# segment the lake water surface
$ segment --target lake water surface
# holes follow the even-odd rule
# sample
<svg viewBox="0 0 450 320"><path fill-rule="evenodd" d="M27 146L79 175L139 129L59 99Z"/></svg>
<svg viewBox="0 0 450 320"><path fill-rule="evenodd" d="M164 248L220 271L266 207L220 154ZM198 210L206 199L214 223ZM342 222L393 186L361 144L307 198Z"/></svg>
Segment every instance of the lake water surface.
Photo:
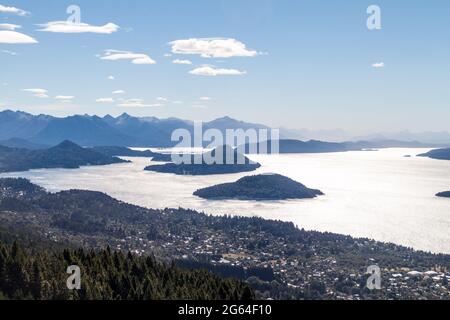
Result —
<svg viewBox="0 0 450 320"><path fill-rule="evenodd" d="M6 174L1 176L25 177L53 192L72 188L101 191L126 202L152 208L181 207L190 208L216 215L224 214L261 217L293 222L301 228L309 230L326 231L396 243L417 249L435 252L450 253L450 199L434 197L436 193L450 189L450 161L441 161L414 156L430 149L385 149L378 151L337 153L325 154L259 155L249 157L261 163L263 167L253 173L196 177L147 172L142 169L152 162L144 158L127 158L134 163L95 167L85 167L74 170L63 169L35 170L29 172ZM247 174L278 173L296 180L311 188L319 189L327 195L311 200L263 202L241 201L206 201L191 195L195 190L220 183L233 182ZM409 159L404 155L413 155Z"/></svg>

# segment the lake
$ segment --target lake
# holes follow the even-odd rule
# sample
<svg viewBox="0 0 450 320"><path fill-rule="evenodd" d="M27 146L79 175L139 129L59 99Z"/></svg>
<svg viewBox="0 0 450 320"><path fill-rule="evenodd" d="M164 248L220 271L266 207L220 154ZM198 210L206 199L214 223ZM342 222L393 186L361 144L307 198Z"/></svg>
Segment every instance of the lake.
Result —
<svg viewBox="0 0 450 320"><path fill-rule="evenodd" d="M293 222L299 227L309 230L326 231L390 242L432 252L450 253L450 199L434 197L436 193L450 189L450 161L433 160L414 156L431 149L383 149L379 151L353 152L324 154L256 155L249 158L261 163L263 167L253 173L197 177L155 173L142 170L152 162L144 158L125 158L133 163L94 167L85 167L74 170L63 169L35 170L29 172L5 174L1 176L25 177L53 192L72 188L101 191L126 202L152 208L180 207L190 208L216 215L224 214L260 217ZM277 173L287 176L308 186L322 191L327 195L311 200L278 201L266 202L238 201L209 201L200 199L192 195L195 190L220 183L233 182L247 174Z"/></svg>

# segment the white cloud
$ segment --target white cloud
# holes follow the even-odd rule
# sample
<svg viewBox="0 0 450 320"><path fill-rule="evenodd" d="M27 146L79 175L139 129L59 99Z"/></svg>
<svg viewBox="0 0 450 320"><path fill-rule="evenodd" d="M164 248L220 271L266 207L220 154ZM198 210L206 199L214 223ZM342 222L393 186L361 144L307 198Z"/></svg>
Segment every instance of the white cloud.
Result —
<svg viewBox="0 0 450 320"><path fill-rule="evenodd" d="M159 97L155 100L162 102L166 102L169 100L167 98L163 97Z"/></svg>
<svg viewBox="0 0 450 320"><path fill-rule="evenodd" d="M194 75L205 76L237 76L244 75L248 72L244 71L242 71L235 69L229 69L217 68L210 66L203 66L198 68L197 68L190 71L189 73Z"/></svg>
<svg viewBox="0 0 450 320"><path fill-rule="evenodd" d="M0 31L0 43L7 44L33 44L38 43L38 41L31 37L22 33L21 33L14 31Z"/></svg>
<svg viewBox="0 0 450 320"><path fill-rule="evenodd" d="M199 55L205 58L220 58L243 57L256 57L259 53L255 51L247 49L245 44L234 39L228 38L202 38L204 39L190 38L192 39L178 40L169 43L172 47L172 53L181 54Z"/></svg>
<svg viewBox="0 0 450 320"><path fill-rule="evenodd" d="M97 101L95 102L100 103L114 103L114 99L112 98L100 98L95 100Z"/></svg>
<svg viewBox="0 0 450 320"><path fill-rule="evenodd" d="M0 29L14 31L16 29L22 28L21 27L20 25L5 23L0 23Z"/></svg>
<svg viewBox="0 0 450 320"><path fill-rule="evenodd" d="M48 90L44 89L36 88L32 88L30 89L22 89L22 91L30 93L32 93L34 97L41 98L48 98L48 94L47 96Z"/></svg>
<svg viewBox="0 0 450 320"><path fill-rule="evenodd" d="M203 96L205 97L200 97L200 99L198 100L203 101L208 101L213 100L209 97Z"/></svg>
<svg viewBox="0 0 450 320"><path fill-rule="evenodd" d="M376 63L372 64L372 67L375 68L384 68L385 66L384 62L378 62L380 63Z"/></svg>
<svg viewBox="0 0 450 320"><path fill-rule="evenodd" d="M117 91L113 91L112 94L116 95L119 94L123 94L127 93L123 90L115 90Z"/></svg>
<svg viewBox="0 0 450 320"><path fill-rule="evenodd" d="M58 100L62 102L68 103L72 102L72 100L76 97L72 96L59 95L54 97L55 100Z"/></svg>
<svg viewBox="0 0 450 320"><path fill-rule="evenodd" d="M173 104L181 104L184 102L177 100L176 101L172 101Z"/></svg>
<svg viewBox="0 0 450 320"><path fill-rule="evenodd" d="M49 92L45 89L33 88L35 89L23 89L22 91L26 92L35 93L45 93Z"/></svg>
<svg viewBox="0 0 450 320"><path fill-rule="evenodd" d="M164 54L164 57L172 57L172 54L171 53L168 53Z"/></svg>
<svg viewBox="0 0 450 320"><path fill-rule="evenodd" d="M15 7L7 7L0 4L0 13L4 13L13 14L21 16L24 16L29 15L29 12L26 11Z"/></svg>
<svg viewBox="0 0 450 320"><path fill-rule="evenodd" d="M110 76L109 75L107 79L110 80L115 80L115 77L111 75Z"/></svg>
<svg viewBox="0 0 450 320"><path fill-rule="evenodd" d="M127 100L123 100L117 105L120 107L128 108L129 107L160 107L164 105L159 103L157 104L146 104L143 99L125 99Z"/></svg>
<svg viewBox="0 0 450 320"><path fill-rule="evenodd" d="M193 108L200 109L204 109L208 107L204 105L200 105L196 104L197 105L192 105Z"/></svg>
<svg viewBox="0 0 450 320"><path fill-rule="evenodd" d="M14 56L18 55L17 54L16 52L7 50L2 50L3 53L8 54Z"/></svg>
<svg viewBox="0 0 450 320"><path fill-rule="evenodd" d="M176 59L172 61L173 64L188 65L192 65L192 62L189 60L184 60Z"/></svg>
<svg viewBox="0 0 450 320"><path fill-rule="evenodd" d="M38 30L39 31L57 33L89 33L106 34L110 34L118 31L120 27L113 23L108 23L102 26L97 26L91 25L84 23L74 23L67 21L55 21L42 24L38 25L43 28Z"/></svg>
<svg viewBox="0 0 450 320"><path fill-rule="evenodd" d="M112 61L125 60L129 60L134 64L155 64L156 62L147 55L146 54L134 53L129 51L107 50L106 50L104 55L100 57L100 59L105 60Z"/></svg>

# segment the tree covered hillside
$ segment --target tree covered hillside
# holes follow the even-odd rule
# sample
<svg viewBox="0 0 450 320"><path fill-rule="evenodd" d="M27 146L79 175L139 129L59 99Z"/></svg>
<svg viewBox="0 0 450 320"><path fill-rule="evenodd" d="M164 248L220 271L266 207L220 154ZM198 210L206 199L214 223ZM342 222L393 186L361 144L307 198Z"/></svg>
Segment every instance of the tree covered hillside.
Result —
<svg viewBox="0 0 450 320"><path fill-rule="evenodd" d="M109 249L98 251L80 249L76 250L66 249L61 251L48 249L28 250L15 241L10 245L0 240L0 299L59 300L145 300L176 299L225 300L254 299L253 293L244 283L229 279L224 279L202 270L186 270L157 262L153 257L140 257L128 253L114 252ZM81 269L81 290L69 290L66 285L67 278L71 276L65 272L70 265L78 265ZM0 236L1 239L8 236Z"/></svg>

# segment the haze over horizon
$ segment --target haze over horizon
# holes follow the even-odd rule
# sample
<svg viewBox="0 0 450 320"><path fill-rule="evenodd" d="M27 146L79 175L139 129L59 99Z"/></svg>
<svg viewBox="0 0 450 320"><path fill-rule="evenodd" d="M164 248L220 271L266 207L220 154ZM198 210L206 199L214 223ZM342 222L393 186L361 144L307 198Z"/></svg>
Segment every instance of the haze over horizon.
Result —
<svg viewBox="0 0 450 320"><path fill-rule="evenodd" d="M447 17L450 7L447 1L437 1L440 5L428 6L424 3L376 1L381 10L382 30L368 30L366 24L369 1L360 1L356 4L340 0L326 5L311 1L229 0L185 2L172 0L130 5L129 1L115 1L113 5L106 1L43 1L39 2L17 1L0 1L0 110L20 110L34 114L47 114L58 116L81 114L117 116L125 112L131 115L208 121L225 116L245 121L292 129L329 130L341 129L351 135L365 135L408 130L412 132L449 131L450 110L447 105L450 99L449 80L450 22ZM80 6L81 20L79 25L68 24L67 8L73 4Z"/></svg>

